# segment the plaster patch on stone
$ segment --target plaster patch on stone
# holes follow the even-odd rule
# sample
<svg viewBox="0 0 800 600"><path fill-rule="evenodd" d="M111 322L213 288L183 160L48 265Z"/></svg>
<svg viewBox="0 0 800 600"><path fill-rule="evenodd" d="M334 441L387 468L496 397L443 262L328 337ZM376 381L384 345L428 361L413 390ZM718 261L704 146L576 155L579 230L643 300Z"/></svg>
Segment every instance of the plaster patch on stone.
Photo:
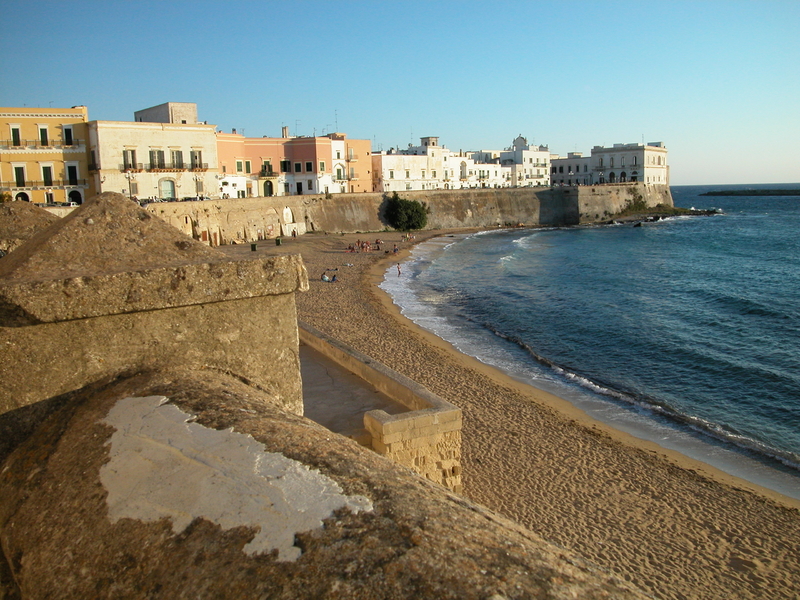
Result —
<svg viewBox="0 0 800 600"><path fill-rule="evenodd" d="M162 396L124 398L117 402L103 421L116 429L110 439L110 460L100 468L100 480L108 492L107 503L111 522L126 518L150 522L165 518L171 519L173 532L180 534L197 516L218 524L225 530L244 525L258 529L257 535L243 549L250 556L277 548L279 561L294 561L300 556L301 550L294 546L294 534L320 528L332 512L344 506L355 513L372 510L372 502L364 496L345 496L337 483L325 475L279 453L265 452L264 446L250 436L229 430L219 431L191 422L194 417L171 404Z"/></svg>

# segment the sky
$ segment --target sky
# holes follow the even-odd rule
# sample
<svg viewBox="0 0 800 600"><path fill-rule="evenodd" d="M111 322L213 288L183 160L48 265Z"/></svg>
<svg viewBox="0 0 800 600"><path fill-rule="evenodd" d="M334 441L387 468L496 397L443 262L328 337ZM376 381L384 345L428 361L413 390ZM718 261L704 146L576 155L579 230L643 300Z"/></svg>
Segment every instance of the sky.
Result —
<svg viewBox="0 0 800 600"><path fill-rule="evenodd" d="M132 121L134 111L168 102L196 102L200 120L253 137L280 137L282 125L293 135L322 135L336 131L372 142L373 150L403 148L425 136L435 136L451 150L506 149L518 134L561 155L576 151L589 155L593 146L661 141L667 146L672 185L800 182L800 0L704 1L483 1L460 0L282 1L80 1L0 0L0 22L15 29L0 38L0 107L88 107L90 120Z"/></svg>

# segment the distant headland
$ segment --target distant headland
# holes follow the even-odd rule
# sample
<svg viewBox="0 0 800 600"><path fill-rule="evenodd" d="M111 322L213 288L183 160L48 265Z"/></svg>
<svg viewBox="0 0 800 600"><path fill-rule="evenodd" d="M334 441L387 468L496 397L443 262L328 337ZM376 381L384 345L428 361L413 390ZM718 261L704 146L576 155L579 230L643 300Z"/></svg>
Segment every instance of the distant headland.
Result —
<svg viewBox="0 0 800 600"><path fill-rule="evenodd" d="M800 189L760 189L756 190L750 189L740 189L736 190L729 190L711 191L700 194L700 196L800 196Z"/></svg>

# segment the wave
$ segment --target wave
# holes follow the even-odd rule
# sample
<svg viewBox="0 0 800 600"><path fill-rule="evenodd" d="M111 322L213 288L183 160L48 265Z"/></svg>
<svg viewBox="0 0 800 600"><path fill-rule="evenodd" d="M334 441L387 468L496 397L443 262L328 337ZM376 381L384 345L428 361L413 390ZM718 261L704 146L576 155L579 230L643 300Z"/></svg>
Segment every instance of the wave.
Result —
<svg viewBox="0 0 800 600"><path fill-rule="evenodd" d="M652 415L668 421L680 427L685 427L716 442L731 446L740 451L744 451L755 457L763 457L774 460L791 469L800 472L800 455L790 452L777 449L763 442L743 434L725 425L685 413L662 401L614 389L601 382L595 381L564 366L558 364L536 352L531 346L519 338L502 332L485 323L480 323L468 317L463 318L482 327L496 336L517 346L538 364L544 366L557 376L592 393L611 399L621 405L647 411Z"/></svg>

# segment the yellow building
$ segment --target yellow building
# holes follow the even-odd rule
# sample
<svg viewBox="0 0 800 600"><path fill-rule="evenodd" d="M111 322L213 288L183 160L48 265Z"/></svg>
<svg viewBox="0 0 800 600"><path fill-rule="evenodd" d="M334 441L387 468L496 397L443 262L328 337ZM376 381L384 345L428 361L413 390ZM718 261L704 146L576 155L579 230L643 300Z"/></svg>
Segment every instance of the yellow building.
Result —
<svg viewBox="0 0 800 600"><path fill-rule="evenodd" d="M67 204L71 202L79 204L95 193L89 174L89 162L87 150L88 123L88 111L84 105L66 109L16 108L0 108L0 193L10 193L13 199L43 204Z"/></svg>

